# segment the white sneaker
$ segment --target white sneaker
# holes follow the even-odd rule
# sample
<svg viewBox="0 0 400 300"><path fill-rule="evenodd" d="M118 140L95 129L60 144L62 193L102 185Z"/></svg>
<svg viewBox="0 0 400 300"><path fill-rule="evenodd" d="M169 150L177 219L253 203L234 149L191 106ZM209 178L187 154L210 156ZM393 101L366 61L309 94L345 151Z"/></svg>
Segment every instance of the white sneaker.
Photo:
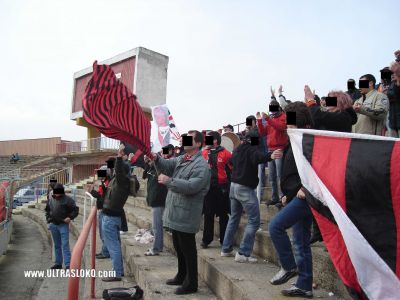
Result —
<svg viewBox="0 0 400 300"><path fill-rule="evenodd" d="M237 252L235 256L235 261L240 263L244 263L248 262L251 263L255 263L257 262L257 258L251 257L252 256L247 257L244 255L239 254L239 252Z"/></svg>
<svg viewBox="0 0 400 300"><path fill-rule="evenodd" d="M221 257L233 257L234 255L233 250L229 252L222 252L221 250Z"/></svg>

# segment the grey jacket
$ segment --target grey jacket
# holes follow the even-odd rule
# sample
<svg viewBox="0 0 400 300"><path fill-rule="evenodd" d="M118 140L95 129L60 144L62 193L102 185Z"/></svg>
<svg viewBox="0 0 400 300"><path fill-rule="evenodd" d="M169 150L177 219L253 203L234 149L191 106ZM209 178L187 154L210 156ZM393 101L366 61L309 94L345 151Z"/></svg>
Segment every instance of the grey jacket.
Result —
<svg viewBox="0 0 400 300"><path fill-rule="evenodd" d="M159 172L172 178L167 183L168 191L163 219L164 226L174 230L189 233L195 233L199 231L202 213L204 197L209 190L211 174L209 167L200 151L188 161L183 161L183 156L181 156L167 160L159 157L156 163Z"/></svg>

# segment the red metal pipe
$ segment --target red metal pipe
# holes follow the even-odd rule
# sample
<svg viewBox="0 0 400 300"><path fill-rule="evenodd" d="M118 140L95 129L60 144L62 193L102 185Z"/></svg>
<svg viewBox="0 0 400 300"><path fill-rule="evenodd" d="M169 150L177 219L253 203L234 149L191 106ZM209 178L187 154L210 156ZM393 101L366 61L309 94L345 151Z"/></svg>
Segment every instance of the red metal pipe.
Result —
<svg viewBox="0 0 400 300"><path fill-rule="evenodd" d="M71 257L70 270L80 270L81 266L81 260L83 252L89 233L91 227L96 229L97 213L97 209L95 205L91 210L91 212L83 228L73 249ZM68 300L74 300L78 299L79 291L79 281L80 277L76 276L77 277L70 277L68 281ZM91 256L92 254L92 267L94 266L95 254L95 247L92 247ZM94 276L91 279L91 298L93 292L93 299L94 297ZM96 239L96 231L93 232L94 239ZM93 236L92 238L92 244L93 242Z"/></svg>
<svg viewBox="0 0 400 300"><path fill-rule="evenodd" d="M92 235L91 254L91 264L92 270L95 270L96 268L95 262L96 246L96 235L97 219L96 217L97 211L96 207L93 207L92 210L95 209L95 215L94 220L92 224ZM93 300L95 297L95 277L91 277L91 292L90 296Z"/></svg>

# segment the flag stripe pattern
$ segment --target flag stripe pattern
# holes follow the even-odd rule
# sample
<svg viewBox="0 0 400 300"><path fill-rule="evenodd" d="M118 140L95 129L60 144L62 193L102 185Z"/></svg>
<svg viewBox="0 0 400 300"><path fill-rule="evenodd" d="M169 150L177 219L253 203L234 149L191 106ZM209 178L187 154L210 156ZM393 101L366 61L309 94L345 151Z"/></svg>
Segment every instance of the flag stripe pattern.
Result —
<svg viewBox="0 0 400 300"><path fill-rule="evenodd" d="M302 183L307 190L306 197L319 226L325 243L334 265L340 277L354 299L396 299L400 293L400 242L400 139L345 133L297 129L288 131Z"/></svg>
<svg viewBox="0 0 400 300"><path fill-rule="evenodd" d="M93 74L86 88L83 98L83 116L88 123L94 126L103 134L108 137L112 138L134 145L146 154L150 154L150 121L145 115L137 100L135 95L120 81L116 77L110 66L106 65L98 65L96 60L93 65Z"/></svg>

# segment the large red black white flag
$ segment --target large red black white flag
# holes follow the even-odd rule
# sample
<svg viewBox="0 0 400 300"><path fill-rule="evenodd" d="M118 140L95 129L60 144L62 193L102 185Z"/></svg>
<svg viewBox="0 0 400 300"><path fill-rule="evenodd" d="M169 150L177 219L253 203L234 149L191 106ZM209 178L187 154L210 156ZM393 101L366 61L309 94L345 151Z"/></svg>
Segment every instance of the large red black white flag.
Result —
<svg viewBox="0 0 400 300"><path fill-rule="evenodd" d="M368 299L372 300L391 299L400 299L400 139L389 138L367 135L325 131L294 129L287 129L302 184L307 190L307 200L317 221L330 256L341 279L354 299Z"/></svg>
<svg viewBox="0 0 400 300"><path fill-rule="evenodd" d="M86 121L97 128L105 136L119 140L135 146L146 154L150 155L150 132L151 128L150 121L145 115L134 94L120 81L116 77L110 66L106 65L98 65L96 60L93 65L93 74L85 90L83 98L83 115Z"/></svg>

